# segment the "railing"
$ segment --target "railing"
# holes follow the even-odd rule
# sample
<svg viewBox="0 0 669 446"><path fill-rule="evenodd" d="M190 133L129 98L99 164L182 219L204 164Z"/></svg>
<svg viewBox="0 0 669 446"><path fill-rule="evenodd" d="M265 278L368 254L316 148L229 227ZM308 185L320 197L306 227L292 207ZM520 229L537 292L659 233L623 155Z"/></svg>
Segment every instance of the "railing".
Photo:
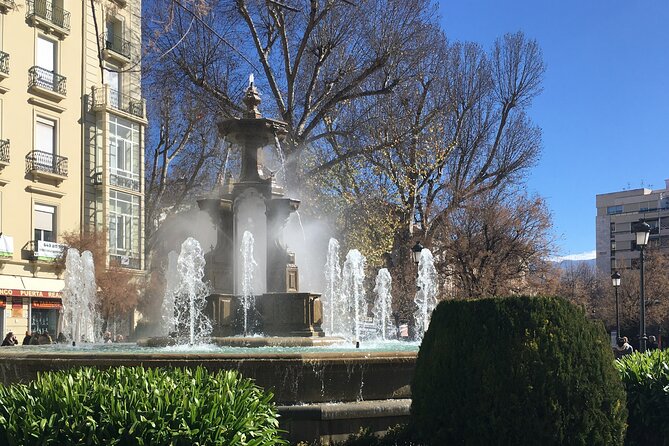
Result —
<svg viewBox="0 0 669 446"><path fill-rule="evenodd" d="M111 185L123 187L129 189L136 191L140 191L140 186L139 175L123 170L111 168L110 173L109 180Z"/></svg>
<svg viewBox="0 0 669 446"><path fill-rule="evenodd" d="M9 163L10 161L10 156L9 152L10 146L10 141L7 139L4 139L0 140L0 162Z"/></svg>
<svg viewBox="0 0 669 446"><path fill-rule="evenodd" d="M30 152L26 155L26 172L29 173L34 171L43 172L60 175L66 177L68 174L68 158L51 153L42 151L35 150Z"/></svg>
<svg viewBox="0 0 669 446"><path fill-rule="evenodd" d="M121 255L114 254L110 254L109 259L110 257L110 263L116 263L120 266L125 268L134 269L141 269L141 259L137 257L132 257Z"/></svg>
<svg viewBox="0 0 669 446"><path fill-rule="evenodd" d="M14 0L0 0L0 8L10 9L14 9L15 8L15 4Z"/></svg>
<svg viewBox="0 0 669 446"><path fill-rule="evenodd" d="M104 44L104 48L122 56L129 59L131 54L131 45L129 41L122 38L119 36L106 34L102 36Z"/></svg>
<svg viewBox="0 0 669 446"><path fill-rule="evenodd" d="M7 75L9 74L9 54L2 51L0 51L0 72L1 72Z"/></svg>
<svg viewBox="0 0 669 446"><path fill-rule="evenodd" d="M144 99L137 99L121 93L105 85L101 87L93 87L92 98L92 107L103 107L105 106L125 112L144 119L144 114L145 108L144 103Z"/></svg>
<svg viewBox="0 0 669 446"><path fill-rule="evenodd" d="M29 69L29 88L37 87L49 90L62 95L66 95L66 78L52 71L36 66L34 66Z"/></svg>
<svg viewBox="0 0 669 446"><path fill-rule="evenodd" d="M70 30L70 12L67 11L53 4L52 0L27 0L27 10L26 17L29 19L39 18L69 32Z"/></svg>

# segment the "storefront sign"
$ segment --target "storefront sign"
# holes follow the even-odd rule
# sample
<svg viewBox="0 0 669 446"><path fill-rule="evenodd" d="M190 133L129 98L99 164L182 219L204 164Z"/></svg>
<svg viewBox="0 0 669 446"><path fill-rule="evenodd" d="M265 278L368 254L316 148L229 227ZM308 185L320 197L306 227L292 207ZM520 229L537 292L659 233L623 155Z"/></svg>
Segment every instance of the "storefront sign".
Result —
<svg viewBox="0 0 669 446"><path fill-rule="evenodd" d="M0 258L11 258L13 255L13 237L5 235L0 235Z"/></svg>
<svg viewBox="0 0 669 446"><path fill-rule="evenodd" d="M41 299L35 298L31 300L31 304L32 308L41 309L58 309L62 308L62 304L60 299Z"/></svg>
<svg viewBox="0 0 669 446"><path fill-rule="evenodd" d="M62 292L42 291L29 290L7 289L0 289L0 296L15 296L20 297L53 298L62 298Z"/></svg>
<svg viewBox="0 0 669 446"><path fill-rule="evenodd" d="M53 260L62 256L64 250L66 246L62 244L51 242L43 241L39 240L37 243L37 251L36 255L38 260Z"/></svg>
<svg viewBox="0 0 669 446"><path fill-rule="evenodd" d="M13 297L12 300L12 308L11 317L14 318L22 318L24 317L23 308L23 298L19 297Z"/></svg>

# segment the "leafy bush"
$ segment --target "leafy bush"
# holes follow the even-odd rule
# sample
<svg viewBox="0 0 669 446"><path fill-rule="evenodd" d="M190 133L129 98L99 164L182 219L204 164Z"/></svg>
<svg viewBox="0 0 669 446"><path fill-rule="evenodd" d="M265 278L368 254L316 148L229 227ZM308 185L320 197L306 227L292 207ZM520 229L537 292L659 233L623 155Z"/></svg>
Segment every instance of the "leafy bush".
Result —
<svg viewBox="0 0 669 446"><path fill-rule="evenodd" d="M661 351L657 350L646 354L637 353L623 357L616 364L627 393L628 425L626 444L631 445L653 445L660 446L669 444L669 351Z"/></svg>
<svg viewBox="0 0 669 446"><path fill-rule="evenodd" d="M433 445L607 445L622 445L624 437L626 414L624 389L615 368L608 337L601 325L588 321L581 309L559 298L515 297L465 301L443 301L433 313L431 323L420 348L412 388L412 419L424 442Z"/></svg>
<svg viewBox="0 0 669 446"><path fill-rule="evenodd" d="M196 444L253 446L282 445L287 443L280 438L275 407L271 402L272 394L266 393L233 370L210 373L205 368L187 369L146 369L139 367L118 367L107 370L85 368L40 374L32 383L0 387L0 444L19 445L192 445Z"/></svg>

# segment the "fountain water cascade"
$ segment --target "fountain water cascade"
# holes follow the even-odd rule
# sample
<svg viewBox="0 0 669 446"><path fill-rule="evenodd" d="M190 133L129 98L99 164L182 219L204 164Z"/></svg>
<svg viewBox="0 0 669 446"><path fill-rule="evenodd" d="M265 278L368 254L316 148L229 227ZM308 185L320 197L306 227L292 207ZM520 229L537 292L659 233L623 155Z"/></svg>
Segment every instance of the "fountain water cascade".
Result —
<svg viewBox="0 0 669 446"><path fill-rule="evenodd" d="M100 318L97 311L97 286L95 282L95 269L92 255L90 251L85 251L80 255L78 249L70 248L67 252L63 294L63 323L62 332L67 334L72 342L94 342L98 340L96 336L100 330Z"/></svg>
<svg viewBox="0 0 669 446"><path fill-rule="evenodd" d="M356 248L348 252L344 265L342 275L342 294L346 300L344 322L344 336L354 341L359 341L362 337L362 326L366 318L367 308L364 286L366 259Z"/></svg>
<svg viewBox="0 0 669 446"><path fill-rule="evenodd" d="M253 328L256 317L255 295L253 287L255 269L257 264L253 256L254 248L254 238L252 232L245 231L243 235L241 249L243 266L242 271L242 301L243 323L243 335L247 336L253 332Z"/></svg>
<svg viewBox="0 0 669 446"><path fill-rule="evenodd" d="M437 294L437 275L433 255L429 249L424 248L421 252L418 268L418 276L417 283L418 289L415 296L414 302L417 308L414 314L415 326L415 335L417 340L422 340L424 334L427 330L429 325L432 312L436 306L437 302L436 298Z"/></svg>
<svg viewBox="0 0 669 446"><path fill-rule="evenodd" d="M200 344L207 340L211 334L212 328L211 323L205 312L207 303L206 299L210 292L209 287L203 282L205 262L201 246L198 241L190 237L183 242L177 261L177 270L178 284L174 293L174 317L177 340L181 343L187 343L191 345Z"/></svg>
<svg viewBox="0 0 669 446"><path fill-rule="evenodd" d="M170 251L168 255L168 265L165 275L166 283L164 296L161 309L162 328L161 333L166 336L175 331L177 326L177 321L175 315L175 299L178 287L179 287L179 276L177 268L178 254L174 251Z"/></svg>
<svg viewBox="0 0 669 446"><path fill-rule="evenodd" d="M340 252L340 246L338 241L333 238L329 238L327 260L325 266L325 291L322 298L323 304L323 310L325 318L325 331L329 335L343 334L344 331L341 325L344 319L344 303L342 300L343 295L341 294L342 274L341 266L339 258Z"/></svg>
<svg viewBox="0 0 669 446"><path fill-rule="evenodd" d="M374 291L377 296L372 312L374 316L374 322L377 338L384 340L396 337L396 330L392 316L392 298L391 294L392 288L392 279L388 269L383 268L378 271L376 279Z"/></svg>

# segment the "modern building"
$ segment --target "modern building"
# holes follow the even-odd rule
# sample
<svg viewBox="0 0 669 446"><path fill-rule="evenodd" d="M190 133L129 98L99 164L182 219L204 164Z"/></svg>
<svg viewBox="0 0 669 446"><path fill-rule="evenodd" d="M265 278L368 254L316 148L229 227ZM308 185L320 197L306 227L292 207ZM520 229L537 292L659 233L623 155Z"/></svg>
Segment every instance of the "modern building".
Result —
<svg viewBox="0 0 669 446"><path fill-rule="evenodd" d="M658 246L669 253L669 178L664 188L654 190L646 188L628 190L596 195L597 212L596 221L596 264L599 271L609 274L616 270L636 268L639 257L639 253L635 246L634 235L631 231L631 223L644 219L651 227L649 246Z"/></svg>
<svg viewBox="0 0 669 446"><path fill-rule="evenodd" d="M141 0L0 0L0 332L14 331L20 339L26 330L57 332L61 306L62 272L53 260L62 253L62 233L96 230L106 234L108 255L106 260L139 271L143 269L143 142L147 120L140 87Z"/></svg>

